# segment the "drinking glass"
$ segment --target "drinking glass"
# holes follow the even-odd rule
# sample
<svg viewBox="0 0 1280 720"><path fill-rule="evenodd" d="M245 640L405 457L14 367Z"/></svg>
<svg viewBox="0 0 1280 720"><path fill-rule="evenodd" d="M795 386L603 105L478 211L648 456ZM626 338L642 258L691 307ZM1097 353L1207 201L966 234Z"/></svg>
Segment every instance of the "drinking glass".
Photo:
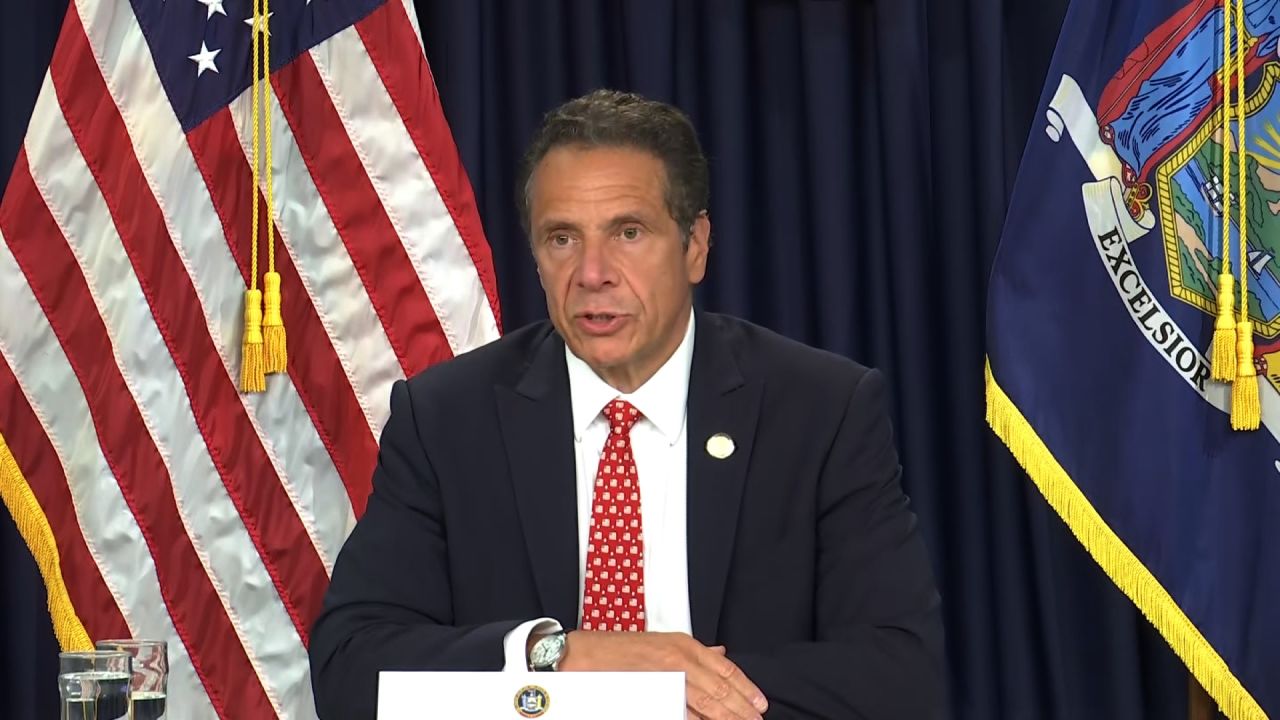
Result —
<svg viewBox="0 0 1280 720"><path fill-rule="evenodd" d="M59 690L62 720L130 720L129 689L131 673L131 656L127 652L111 650L60 652Z"/></svg>
<svg viewBox="0 0 1280 720"><path fill-rule="evenodd" d="M132 720L161 720L165 715L167 695L167 643L161 640L129 639L100 640L96 644L99 650L123 651L132 657L132 673L130 685Z"/></svg>

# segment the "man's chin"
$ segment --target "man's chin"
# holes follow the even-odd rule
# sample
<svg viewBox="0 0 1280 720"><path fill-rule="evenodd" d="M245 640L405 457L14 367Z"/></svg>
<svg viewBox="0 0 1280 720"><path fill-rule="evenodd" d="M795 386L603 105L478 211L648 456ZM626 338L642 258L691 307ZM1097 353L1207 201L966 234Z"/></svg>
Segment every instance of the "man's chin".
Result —
<svg viewBox="0 0 1280 720"><path fill-rule="evenodd" d="M625 357L618 353L609 353L591 352L589 349L584 355L580 356L591 368L599 373L615 369L625 364Z"/></svg>
<svg viewBox="0 0 1280 720"><path fill-rule="evenodd" d="M579 338L577 343L571 344L570 348L574 353L578 357L598 373L616 368L626 363L628 358L623 342L616 338Z"/></svg>

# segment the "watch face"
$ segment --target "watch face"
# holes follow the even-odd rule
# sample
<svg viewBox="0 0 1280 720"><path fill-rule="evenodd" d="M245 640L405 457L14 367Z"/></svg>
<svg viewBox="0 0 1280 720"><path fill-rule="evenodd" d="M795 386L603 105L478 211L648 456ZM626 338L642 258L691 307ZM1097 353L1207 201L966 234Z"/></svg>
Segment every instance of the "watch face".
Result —
<svg viewBox="0 0 1280 720"><path fill-rule="evenodd" d="M564 642L564 635L558 633L543 638L536 642L530 654L531 665L538 667L550 666L558 660L562 652Z"/></svg>

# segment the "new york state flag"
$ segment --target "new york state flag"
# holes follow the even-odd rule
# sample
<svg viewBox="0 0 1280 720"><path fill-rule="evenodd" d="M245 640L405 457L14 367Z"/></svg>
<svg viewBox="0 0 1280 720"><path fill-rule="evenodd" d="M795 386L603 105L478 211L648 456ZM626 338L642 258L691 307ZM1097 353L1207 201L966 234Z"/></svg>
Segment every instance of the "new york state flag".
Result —
<svg viewBox="0 0 1280 720"><path fill-rule="evenodd" d="M988 303L987 420L1093 557L1151 621L1232 720L1280 715L1280 0L1074 0L1068 11L1019 173L990 284Z"/></svg>

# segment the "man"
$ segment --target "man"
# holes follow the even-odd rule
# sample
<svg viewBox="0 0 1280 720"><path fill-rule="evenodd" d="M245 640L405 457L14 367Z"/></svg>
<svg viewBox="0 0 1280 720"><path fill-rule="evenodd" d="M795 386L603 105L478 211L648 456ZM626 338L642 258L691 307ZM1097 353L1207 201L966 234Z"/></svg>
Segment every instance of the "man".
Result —
<svg viewBox="0 0 1280 720"><path fill-rule="evenodd" d="M938 597L923 545L904 497L880 373L733 318L693 310L692 287L704 277L710 242L707 164L688 119L671 106L607 90L567 102L546 117L525 158L521 208L551 318L395 385L368 508L344 547L310 645L317 707L324 718L372 717L380 669L676 670L685 672L689 717L719 720L761 718L930 718L942 713L942 633Z"/></svg>

